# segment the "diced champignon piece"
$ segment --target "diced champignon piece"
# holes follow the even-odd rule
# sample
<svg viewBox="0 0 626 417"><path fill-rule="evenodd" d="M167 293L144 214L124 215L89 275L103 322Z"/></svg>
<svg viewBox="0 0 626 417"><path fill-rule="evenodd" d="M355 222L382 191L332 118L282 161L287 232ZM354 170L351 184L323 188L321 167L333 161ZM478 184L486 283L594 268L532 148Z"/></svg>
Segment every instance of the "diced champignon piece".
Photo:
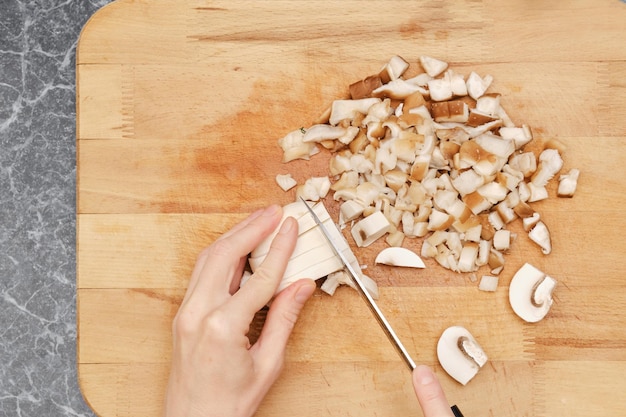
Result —
<svg viewBox="0 0 626 417"><path fill-rule="evenodd" d="M577 187L578 179L581 172L577 169L572 169L566 174L564 174L559 177L559 183L557 191L557 196L569 198L573 197Z"/></svg>
<svg viewBox="0 0 626 417"><path fill-rule="evenodd" d="M479 286L479 290L489 292L494 292L497 290L499 279L497 276L483 275L480 281Z"/></svg>
<svg viewBox="0 0 626 417"><path fill-rule="evenodd" d="M287 191L296 186L297 185L297 181L291 176L292 175L288 173L286 174L280 174L276 175L276 181L279 186L283 191Z"/></svg>
<svg viewBox="0 0 626 417"><path fill-rule="evenodd" d="M351 233L358 247L365 247L370 245L379 238L386 234L390 229L391 225L382 212L376 211L358 222L351 228Z"/></svg>
<svg viewBox="0 0 626 417"><path fill-rule="evenodd" d="M361 99L371 97L372 91L382 86L383 84L380 76L369 76L350 85L349 88L350 95L353 100L357 99Z"/></svg>
<svg viewBox="0 0 626 417"><path fill-rule="evenodd" d="M448 63L432 57L423 55L419 59L422 67L427 74L431 77L435 77L439 75L445 71L448 67Z"/></svg>

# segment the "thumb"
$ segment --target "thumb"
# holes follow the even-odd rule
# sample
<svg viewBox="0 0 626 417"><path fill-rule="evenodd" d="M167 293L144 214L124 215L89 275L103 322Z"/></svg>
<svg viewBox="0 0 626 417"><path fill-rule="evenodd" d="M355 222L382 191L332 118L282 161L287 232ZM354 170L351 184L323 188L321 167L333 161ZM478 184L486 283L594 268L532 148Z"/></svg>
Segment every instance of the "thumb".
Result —
<svg viewBox="0 0 626 417"><path fill-rule="evenodd" d="M419 365L413 372L412 378L415 392L425 417L454 417L441 386L437 378L430 368L424 365Z"/></svg>
<svg viewBox="0 0 626 417"><path fill-rule="evenodd" d="M279 370L282 366L284 355L285 347L301 311L304 305L316 289L316 285L314 281L309 279L302 279L287 287L272 301L264 327L257 342L251 349L252 352L257 359L257 365L260 367L266 366L270 369Z"/></svg>

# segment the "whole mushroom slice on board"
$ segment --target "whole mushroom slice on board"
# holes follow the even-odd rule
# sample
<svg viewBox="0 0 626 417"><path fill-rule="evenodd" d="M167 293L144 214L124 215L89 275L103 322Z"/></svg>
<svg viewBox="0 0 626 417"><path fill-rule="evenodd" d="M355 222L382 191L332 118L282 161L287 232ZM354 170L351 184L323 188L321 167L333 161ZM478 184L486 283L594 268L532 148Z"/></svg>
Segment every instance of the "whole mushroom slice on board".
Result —
<svg viewBox="0 0 626 417"><path fill-rule="evenodd" d="M488 360L487 356L476 340L467 329L461 326L453 326L446 329L440 337L437 346L437 356L440 363L443 368L450 376L463 385L466 385L478 372Z"/></svg>
<svg viewBox="0 0 626 417"><path fill-rule="evenodd" d="M511 281L509 288L509 301L514 312L521 318L527 322L535 323L541 320L548 314L553 302L552 293L557 283L557 281L529 263L526 263L516 272Z"/></svg>

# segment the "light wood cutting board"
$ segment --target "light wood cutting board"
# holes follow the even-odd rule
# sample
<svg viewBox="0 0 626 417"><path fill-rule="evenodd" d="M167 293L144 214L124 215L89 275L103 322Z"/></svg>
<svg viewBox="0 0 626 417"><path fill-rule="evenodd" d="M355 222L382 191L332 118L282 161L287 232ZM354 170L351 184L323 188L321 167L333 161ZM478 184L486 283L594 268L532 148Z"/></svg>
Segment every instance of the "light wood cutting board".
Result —
<svg viewBox="0 0 626 417"><path fill-rule="evenodd" d="M395 53L416 65L420 54L443 58L459 73L491 74L496 79L490 90L502 93L502 103L515 122L530 124L539 143L554 137L567 145L564 169L580 168L579 188L573 199L552 198L536 204L553 235L553 253L544 257L522 232L514 243L496 293L483 293L467 276L448 272L429 260L425 271L399 271L372 265L380 244L354 251L381 288L380 306L417 362L434 366L452 403L458 404L466 416L626 416L626 246L623 234L626 229L624 163L626 156L626 4L618 0L540 1L511 0L417 1L119 1L103 8L87 23L80 40L77 59L78 189L78 361L80 384L86 399L99 416L160 416L171 351L170 323L178 307L198 251L256 208L272 203L285 204L294 200L294 193L284 193L273 183L275 174L290 172L299 180L326 174L328 154L320 154L307 163L282 164L276 141L291 130L311 125L333 99L344 97L349 83L376 72ZM421 416L406 369L356 293L343 287L333 298L318 292L305 308L288 347L285 370L258 412L258 416ZM443 329L455 323L469 328L491 358L488 364L465 388L454 382L437 364L434 345ZM525 261L533 264L559 280L552 309L545 320L532 326L515 317L508 303L508 285L513 274ZM420 239L406 242L405 246L420 251ZM328 200L330 211L336 215L336 205Z"/></svg>

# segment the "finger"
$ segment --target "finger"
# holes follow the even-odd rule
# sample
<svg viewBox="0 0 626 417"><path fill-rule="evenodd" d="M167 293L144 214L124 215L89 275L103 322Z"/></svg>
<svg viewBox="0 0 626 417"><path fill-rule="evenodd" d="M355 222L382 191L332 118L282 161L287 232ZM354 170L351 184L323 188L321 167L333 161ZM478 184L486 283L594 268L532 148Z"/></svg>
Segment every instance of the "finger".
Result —
<svg viewBox="0 0 626 417"><path fill-rule="evenodd" d="M226 237L217 240L207 249L204 262L198 274L195 286L190 294L188 302L193 303L194 299L204 305L207 301L207 297L222 298L230 296L231 283L237 273L241 273L243 263L250 252L275 230L282 216L282 209L275 205L267 208L258 216L254 218L234 233L230 234Z"/></svg>
<svg viewBox="0 0 626 417"><path fill-rule="evenodd" d="M233 301L231 304L238 313L237 315L249 323L252 319L255 313L268 303L273 296L284 274L288 262L294 249L298 235L298 225L296 220L289 216L283 223L272 242L268 253L263 261L253 274L246 284L237 292L233 296Z"/></svg>
<svg viewBox="0 0 626 417"><path fill-rule="evenodd" d="M198 256L187 287L185 295L183 299L183 304L187 301L189 297L196 285L201 271L203 269L210 250L210 246L203 249ZM237 224L228 231L216 239L217 240L224 238L242 229L253 220L258 217L263 213L264 209L258 209L247 217L247 218Z"/></svg>
<svg viewBox="0 0 626 417"><path fill-rule="evenodd" d="M234 226L226 232L220 236L217 240L226 238L231 235L236 233L240 230L244 228L251 222L255 219L259 217L268 209L272 209L276 206L269 206L271 207L263 208L259 209L252 213L245 219Z"/></svg>
<svg viewBox="0 0 626 417"><path fill-rule="evenodd" d="M454 417L441 386L435 375L430 368L424 365L420 365L413 371L412 378L415 392L425 417Z"/></svg>
<svg viewBox="0 0 626 417"><path fill-rule="evenodd" d="M256 358L256 364L261 373L271 378L275 369L276 376L281 367L284 356L286 345L303 307L316 289L315 281L308 279L301 279L288 287L279 294L272 303L262 331L255 345L251 348L251 352Z"/></svg>

